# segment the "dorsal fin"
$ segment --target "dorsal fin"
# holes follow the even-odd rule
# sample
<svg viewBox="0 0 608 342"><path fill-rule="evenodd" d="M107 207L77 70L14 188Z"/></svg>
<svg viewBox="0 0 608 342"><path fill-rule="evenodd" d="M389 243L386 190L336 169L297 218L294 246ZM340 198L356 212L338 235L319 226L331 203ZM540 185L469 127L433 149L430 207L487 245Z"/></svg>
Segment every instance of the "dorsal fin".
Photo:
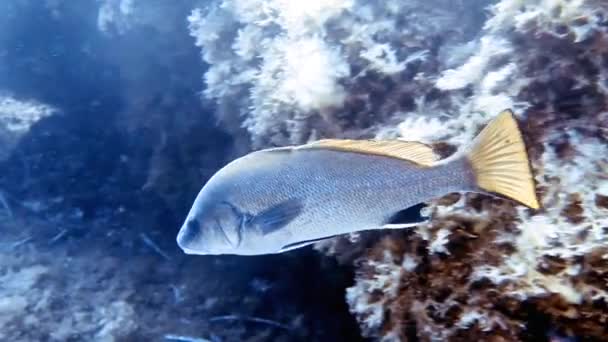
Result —
<svg viewBox="0 0 608 342"><path fill-rule="evenodd" d="M431 147L425 144L419 142L395 140L365 140L331 139L324 139L295 148L298 149L325 149L366 154L371 154L395 158L405 160L424 166L430 166L439 159Z"/></svg>

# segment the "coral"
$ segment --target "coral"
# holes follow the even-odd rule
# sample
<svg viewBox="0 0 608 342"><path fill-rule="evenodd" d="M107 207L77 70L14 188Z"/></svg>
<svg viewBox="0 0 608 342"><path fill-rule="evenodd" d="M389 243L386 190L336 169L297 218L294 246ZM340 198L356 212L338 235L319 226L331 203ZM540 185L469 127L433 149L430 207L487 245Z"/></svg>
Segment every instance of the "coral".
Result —
<svg viewBox="0 0 608 342"><path fill-rule="evenodd" d="M232 154L231 138L215 128L212 108L201 107L198 92L205 67L187 31L186 17L192 8L192 2L131 1L123 19L117 17L98 33L96 4L117 6L114 13L121 16L120 1L77 2L61 0L36 1L8 0L1 5L0 87L21 99L35 99L59 108L58 113L34 123L2 164L1 190L0 245L0 341L64 341L87 340L150 341L170 339L164 335L187 335L223 341L359 340L357 326L340 294L351 280L349 271L336 268L332 260L322 260L310 250L296 257L278 256L240 260L228 258L189 258L175 246L175 230L203 182ZM249 283L258 278L262 285ZM269 321L282 323L274 327Z"/></svg>
<svg viewBox="0 0 608 342"><path fill-rule="evenodd" d="M46 267L39 265L12 270L3 267L2 275L0 278L0 282L3 293L3 297L0 303L0 328L1 326L0 335L0 339L6 339L11 335L7 335L8 331L16 324L16 321L20 315L17 313L25 312L27 308L32 305L31 298L27 293L37 284L39 280L47 271ZM30 318L28 324L31 325L36 322L30 322L34 319Z"/></svg>
<svg viewBox="0 0 608 342"><path fill-rule="evenodd" d="M350 273L334 266L331 260L320 264L318 256L310 252L295 258L263 257L259 259L232 260L224 258L202 260L185 256L169 241L163 241L163 233L150 231L145 236L158 243L164 251L159 253L138 237L134 229L115 229L106 222L93 222L84 228L79 224L68 223L64 218L42 218L36 213L15 207L13 217L1 216L0 225L3 233L0 248L0 341L160 341L176 335L199 337L215 341L291 341L295 340L317 341L340 340L359 341L356 322L350 316L340 295L346 285L351 282ZM95 237L82 238L84 229L99 232ZM201 269L205 272L192 272Z"/></svg>
<svg viewBox="0 0 608 342"><path fill-rule="evenodd" d="M209 67L204 76L204 97L217 105L216 118L233 133L244 127L250 135L253 148L300 143L324 137L369 137L419 140L433 145L443 157L466 145L486 122L506 107L515 110L526 140L543 208L538 211L527 210L509 201L475 194L452 194L429 204L432 221L409 231L363 233L321 242L314 248L356 267L356 282L347 292L347 301L365 335L387 340L460 340L464 339L507 340L548 338L550 333L600 339L606 335L608 232L607 143L608 133L607 82L608 34L607 30L608 6L600 0L532 0L468 1L385 1L382 5L356 0L299 2L218 0L193 11L189 17L189 30ZM489 3L488 17L481 15Z"/></svg>
<svg viewBox="0 0 608 342"><path fill-rule="evenodd" d="M119 294L108 289L89 294L88 301L78 297L83 294L74 292L82 291L87 279L81 279L68 285L60 281L48 281L56 277L65 277L56 266L40 261L46 254L29 245L25 253L9 246L2 246L0 268L0 287L3 295L0 301L0 340L36 340L63 341L88 336L100 341L115 341L123 339L137 329L134 319L135 313L131 304L119 299L113 302L105 302L105 300ZM65 292L63 286L71 286L71 291ZM66 303L69 307L69 311L63 311ZM52 272L60 272L55 276Z"/></svg>
<svg viewBox="0 0 608 342"><path fill-rule="evenodd" d="M0 123L9 131L21 134L27 132L32 125L43 118L49 116L57 111L50 106L32 101L21 101L9 96L2 96L0 99Z"/></svg>
<svg viewBox="0 0 608 342"><path fill-rule="evenodd" d="M51 115L58 111L51 106L34 101L21 100L12 96L0 94L0 147L0 160L6 159L12 150L23 136L28 132L31 126L42 119Z"/></svg>
<svg viewBox="0 0 608 342"><path fill-rule="evenodd" d="M422 113L413 113L395 130L405 137L429 127L441 127L442 136L432 132L421 137L433 142L443 139L454 149L469 140L486 120L503 108L516 107L527 142L543 208L536 213L504 201L468 194L456 200L440 199L431 205L433 220L409 233L385 239L375 245L360 259L356 285L348 290L347 298L366 335L390 339L455 340L475 338L498 340L516 340L528 337L547 338L549 329L554 328L566 335L602 339L606 336L608 273L608 212L606 197L608 154L605 75L605 47L608 42L604 19L608 13L607 5L591 1L501 1L492 7L492 16L487 22L476 52L458 67L443 71L434 85L455 103L461 103L457 110L452 106L442 108L450 115L447 119ZM386 284L386 269L396 274L397 284ZM402 289L396 294L377 291L377 286ZM414 271L408 271L404 264L416 265Z"/></svg>
<svg viewBox="0 0 608 342"><path fill-rule="evenodd" d="M189 18L191 34L202 51L202 59L211 66L205 74L205 97L218 103L217 118L235 131L234 122L241 122L251 135L254 148L268 146L302 143L319 137L351 134L370 135L361 129L386 123L397 111L410 110L415 107L415 100L425 94L432 85L422 74L434 72L440 62L439 52L435 50L437 40L464 42L474 27L482 25L474 19L477 13L450 1L390 1L379 5L359 0L307 1L302 3L277 0L256 2L226 0L214 2L193 11ZM475 0L474 4L487 3Z"/></svg>

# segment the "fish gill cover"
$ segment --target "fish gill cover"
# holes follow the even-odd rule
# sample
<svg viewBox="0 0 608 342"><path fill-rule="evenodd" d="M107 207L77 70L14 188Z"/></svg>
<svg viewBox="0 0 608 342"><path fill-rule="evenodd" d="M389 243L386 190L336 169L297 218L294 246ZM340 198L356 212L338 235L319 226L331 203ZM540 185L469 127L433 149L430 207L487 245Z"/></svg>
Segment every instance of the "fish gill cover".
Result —
<svg viewBox="0 0 608 342"><path fill-rule="evenodd" d="M14 16L30 3L7 5L5 24L46 13L70 35L97 30L107 37L92 42L81 37L81 69L50 63L69 78L56 83L87 85L104 99L100 111L98 96L66 91L48 81L49 63L26 56L18 42L2 39L18 48L1 54L0 70L5 73L3 102L25 113L0 131L10 150L2 151L13 164L33 165L40 191L31 194L23 189L33 176L16 185L4 174L2 191L27 195L29 207L46 208L71 203L83 209L85 218L98 217L118 203L131 226L153 225L156 221L176 223L203 181L220 165L250 149L303 143L323 138L395 138L424 141L446 156L473 138L482 126L507 107L515 111L528 146L542 209L534 212L508 201L470 194L454 194L431 202L432 222L406 231L362 233L318 243L315 249L356 270L355 280L344 297L364 336L377 340L547 340L557 335L602 340L608 336L608 118L607 108L608 4L599 0L476 0L300 1L278 0L222 0L177 2L130 0L100 0L95 11L59 0L46 2L39 10ZM127 285L111 303L99 302L101 309L91 314L76 304L78 319L64 321L48 338L137 336L151 338L156 328L135 319L142 307ZM29 267L18 267L20 255L4 258L10 272L2 272L11 300L0 303L0 325L16 328L11 312L30 312L21 324L34 327L49 305L58 306L49 296L52 286L29 297L25 293L50 277L51 266L28 260ZM72 118L66 130L89 137L99 156L105 156L109 140L135 152L86 168L78 162L44 167L44 156L23 154L56 139L45 137L61 116ZM219 312L213 297L186 291L181 302L181 287L174 291L176 304L150 299L168 317L198 317ZM173 233L134 232L129 235L123 227L107 238L108 244L146 247L160 240L160 251L173 249ZM193 287L198 279L185 269L201 269L200 257L171 268L169 262L153 273L163 277L177 277ZM78 196L57 196L75 190L63 181L84 174L94 180L100 167L112 168L112 177L78 190ZM153 268L146 259L137 259L136 273L149 281L129 281L158 294L157 277L140 275ZM120 259L115 255L93 272L93 281L107 279ZM240 271L231 259L203 263L211 271ZM325 279L309 260L296 268L309 277ZM67 47L50 41L50 50L27 52L31 54L51 53L66 56ZM91 103L84 116L65 111L76 103ZM15 77L25 75L43 85L33 91ZM107 64L100 73L88 74L86 65L101 61ZM306 316L302 320L321 330L328 328ZM229 295L215 300L239 306ZM333 335L313 333L305 336L315 340ZM219 132L208 122L216 120L227 133ZM218 142L211 147L201 141L202 135ZM74 149L78 142L68 142L59 152ZM284 306L273 313L293 314L293 310ZM97 130L86 127L105 127L102 135L89 135ZM202 107L191 89L202 91ZM2 110L0 118L9 118L15 110ZM155 206L134 205L142 197ZM191 58L192 48L200 48L200 58ZM254 295L243 296L249 303L261 301ZM118 101L108 89L124 92ZM284 288L271 294L295 295ZM129 178L128 188L116 180ZM197 329L212 329L207 321ZM283 279L282 287L297 283ZM206 290L224 287L216 282ZM281 271L294 274L286 265Z"/></svg>

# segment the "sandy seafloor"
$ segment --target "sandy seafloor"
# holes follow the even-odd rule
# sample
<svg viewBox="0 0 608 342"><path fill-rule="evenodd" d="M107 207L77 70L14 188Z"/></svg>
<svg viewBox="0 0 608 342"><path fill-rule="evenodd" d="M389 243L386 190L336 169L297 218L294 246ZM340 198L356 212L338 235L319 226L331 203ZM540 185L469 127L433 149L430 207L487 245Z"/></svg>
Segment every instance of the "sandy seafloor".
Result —
<svg viewBox="0 0 608 342"><path fill-rule="evenodd" d="M82 237L49 235L49 222L17 218L24 213L15 210L13 219L3 217L0 268L0 341L163 341L175 336L204 338L214 341L318 341L359 340L357 326L348 315L341 287L349 284L348 272L340 271L331 263L305 251L291 257L268 257L243 260L239 258L189 258L181 255L167 243L162 244L167 258L152 250L135 234L125 232ZM162 241L162 236L151 233L148 238ZM272 320L274 323L256 322L251 318ZM123 244L124 239L131 239L131 247ZM242 316L245 320L234 320L235 315Z"/></svg>

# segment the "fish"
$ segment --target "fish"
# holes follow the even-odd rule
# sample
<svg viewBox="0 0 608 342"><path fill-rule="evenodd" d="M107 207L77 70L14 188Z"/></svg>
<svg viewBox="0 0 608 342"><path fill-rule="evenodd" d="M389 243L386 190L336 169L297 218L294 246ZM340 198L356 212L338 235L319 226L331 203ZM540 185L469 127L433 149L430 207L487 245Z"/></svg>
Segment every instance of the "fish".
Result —
<svg viewBox="0 0 608 342"><path fill-rule="evenodd" d="M472 142L445 159L440 159L431 146L420 142L399 140L372 140L326 139L302 145L271 148L255 151L232 161L215 173L200 190L177 235L177 245L188 255L220 255L227 254L248 256L283 253L334 237L354 232L383 229L404 229L428 222L431 218L425 215L423 209L429 201L454 192L472 192L507 199L532 209L539 209L534 180L524 141L512 110L504 110L485 126Z"/></svg>

